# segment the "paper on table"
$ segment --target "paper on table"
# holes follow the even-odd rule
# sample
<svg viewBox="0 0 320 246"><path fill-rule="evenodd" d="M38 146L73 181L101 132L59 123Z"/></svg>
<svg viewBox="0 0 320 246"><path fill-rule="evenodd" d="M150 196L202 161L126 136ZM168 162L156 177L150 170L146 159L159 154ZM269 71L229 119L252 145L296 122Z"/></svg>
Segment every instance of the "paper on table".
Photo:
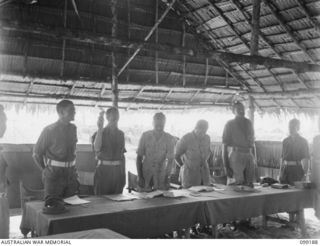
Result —
<svg viewBox="0 0 320 246"><path fill-rule="evenodd" d="M81 199L76 195L69 197L64 199L64 202L70 205L77 205L90 203L90 201L82 199Z"/></svg>
<svg viewBox="0 0 320 246"><path fill-rule="evenodd" d="M176 198L179 197L184 197L189 195L189 192L185 190L171 190L163 192L163 195L166 197Z"/></svg>
<svg viewBox="0 0 320 246"><path fill-rule="evenodd" d="M214 188L210 186L193 186L189 188L189 191L198 192L205 191L209 192L210 191L214 191Z"/></svg>
<svg viewBox="0 0 320 246"><path fill-rule="evenodd" d="M140 199L137 196L129 194L117 194L115 195L107 195L103 196L111 200L116 201L129 201L137 199Z"/></svg>
<svg viewBox="0 0 320 246"><path fill-rule="evenodd" d="M163 195L163 191L157 190L150 192L133 192L134 195L141 199L148 199L156 197L161 196Z"/></svg>

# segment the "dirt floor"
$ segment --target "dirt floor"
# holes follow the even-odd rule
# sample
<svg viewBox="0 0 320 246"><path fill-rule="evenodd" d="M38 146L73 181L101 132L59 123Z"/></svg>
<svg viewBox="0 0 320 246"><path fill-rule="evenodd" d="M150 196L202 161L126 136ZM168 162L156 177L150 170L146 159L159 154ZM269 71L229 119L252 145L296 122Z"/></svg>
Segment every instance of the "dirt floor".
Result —
<svg viewBox="0 0 320 246"><path fill-rule="evenodd" d="M274 215L271 217L274 218L272 221L268 221L267 227L265 228L262 227L262 218L260 217L252 219L250 227L244 226L240 226L235 229L230 225L218 225L218 238L233 239L296 239L301 238L300 230L297 228L293 228L283 221L288 221L288 216L285 212L280 214ZM314 209L306 209L305 211L306 229L307 227L308 238L320 239L320 222L314 215ZM23 238L23 236L20 232L19 227L21 219L21 213L20 209L11 209L10 211L11 215L10 220L10 238ZM201 232L197 234L192 233L190 238L213 238L210 233L205 231L206 230L201 230ZM167 235L160 238L172 238L172 236ZM28 236L30 237L30 233Z"/></svg>

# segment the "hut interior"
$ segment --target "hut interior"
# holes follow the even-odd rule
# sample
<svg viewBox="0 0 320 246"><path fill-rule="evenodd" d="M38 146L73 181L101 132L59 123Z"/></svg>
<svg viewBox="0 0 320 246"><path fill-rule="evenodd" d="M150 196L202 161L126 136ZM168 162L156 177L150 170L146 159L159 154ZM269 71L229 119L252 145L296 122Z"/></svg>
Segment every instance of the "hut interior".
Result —
<svg viewBox="0 0 320 246"><path fill-rule="evenodd" d="M320 0L314 0L171 0L10 0L0 0L0 102L8 108L17 107L32 109L54 105L61 99L71 99L79 108L105 108L113 105L127 112L148 110L170 112L201 112L205 115L207 109L225 113L236 100L244 101L249 109L249 116L252 121L257 113L275 115L286 114L293 115L302 114L314 117L318 115L320 108ZM19 182L23 179L32 189L39 189L43 187L39 180L41 176L34 168L31 156L32 145L16 145L5 143L4 150L7 161L13 163L10 167L10 176L13 181L9 193L11 207L20 207ZM281 142L259 141L257 145L260 174L277 178L281 151ZM92 184L93 165L94 161L91 145L79 145L80 160L77 164L81 173L83 189ZM212 143L217 167L221 164L221 147L219 143ZM25 165L21 168L22 159Z"/></svg>

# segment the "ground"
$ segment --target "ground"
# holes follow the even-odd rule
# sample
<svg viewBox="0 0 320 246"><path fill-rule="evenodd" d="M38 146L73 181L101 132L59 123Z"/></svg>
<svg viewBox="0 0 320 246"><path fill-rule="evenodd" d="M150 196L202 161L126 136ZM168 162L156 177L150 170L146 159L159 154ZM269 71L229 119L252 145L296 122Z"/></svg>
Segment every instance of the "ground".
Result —
<svg viewBox="0 0 320 246"><path fill-rule="evenodd" d="M241 227L233 231L228 225L223 227L218 228L218 238L239 239L296 239L301 238L300 230L291 228L286 225L279 222L269 221L267 228L262 228L261 223L261 217L253 218L252 221L253 228ZM305 215L308 238L316 239L320 239L320 222L314 215L314 209L305 209ZM20 209L11 209L10 212L11 215L10 220L10 238L24 238L20 232L19 228L21 217L21 213ZM213 238L210 234L206 233L202 233L196 236L192 236L190 237L203 238ZM288 218L287 213L283 213L275 216L275 217L287 220Z"/></svg>

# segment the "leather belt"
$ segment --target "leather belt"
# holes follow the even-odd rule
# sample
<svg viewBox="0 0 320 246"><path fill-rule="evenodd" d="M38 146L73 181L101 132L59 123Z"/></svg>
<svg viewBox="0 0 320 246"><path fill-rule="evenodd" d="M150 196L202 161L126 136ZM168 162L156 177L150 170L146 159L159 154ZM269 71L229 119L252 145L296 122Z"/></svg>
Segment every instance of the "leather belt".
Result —
<svg viewBox="0 0 320 246"><path fill-rule="evenodd" d="M299 161L284 161L284 165L291 166L296 166L301 164L301 162Z"/></svg>
<svg viewBox="0 0 320 246"><path fill-rule="evenodd" d="M48 165L59 167L64 167L66 168L75 166L75 161L68 162L64 162L53 160L48 160Z"/></svg>
<svg viewBox="0 0 320 246"><path fill-rule="evenodd" d="M236 147L232 147L232 150L236 152L246 153L250 153L251 148Z"/></svg>
<svg viewBox="0 0 320 246"><path fill-rule="evenodd" d="M101 165L112 166L116 166L121 164L121 161L120 160L114 161L99 160L98 164Z"/></svg>

